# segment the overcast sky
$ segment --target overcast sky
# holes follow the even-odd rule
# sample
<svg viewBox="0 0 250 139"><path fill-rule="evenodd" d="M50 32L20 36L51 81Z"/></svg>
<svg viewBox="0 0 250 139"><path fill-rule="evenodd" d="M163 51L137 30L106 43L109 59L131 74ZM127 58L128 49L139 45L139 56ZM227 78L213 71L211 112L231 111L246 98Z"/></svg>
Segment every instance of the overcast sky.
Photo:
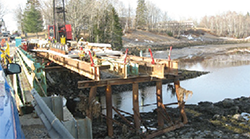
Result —
<svg viewBox="0 0 250 139"><path fill-rule="evenodd" d="M17 24L16 26L17 22L15 20L14 15L14 11L13 11L19 4L23 6L25 6L27 0L0 0L1 5L3 5L6 9L6 13L4 17L3 18L7 27L7 30L12 32L12 31L16 31L17 29Z"/></svg>
<svg viewBox="0 0 250 139"><path fill-rule="evenodd" d="M182 19L186 19L191 18L199 20L202 17L206 15L213 15L220 14L227 11L235 11L239 13L245 14L250 11L250 0L150 0L154 3L163 11L167 12L171 19L175 19L177 20ZM16 23L14 20L14 17L12 11L21 3L24 7L27 0L0 0L1 4L3 3L7 8L8 10L7 14L3 17L7 25L8 30L10 31L17 30ZM124 2L125 6L129 3L134 8L132 9L136 9L137 5L137 0L120 0Z"/></svg>
<svg viewBox="0 0 250 139"><path fill-rule="evenodd" d="M236 11L236 12L245 14L249 11L250 13L250 0L149 0L152 1L157 6L164 11L167 11L168 15L173 19L182 19L182 18L186 19L192 17L190 18L198 19L206 15L213 15L220 14L227 11ZM135 9L137 5L137 0L122 0L125 4L131 3L132 7Z"/></svg>

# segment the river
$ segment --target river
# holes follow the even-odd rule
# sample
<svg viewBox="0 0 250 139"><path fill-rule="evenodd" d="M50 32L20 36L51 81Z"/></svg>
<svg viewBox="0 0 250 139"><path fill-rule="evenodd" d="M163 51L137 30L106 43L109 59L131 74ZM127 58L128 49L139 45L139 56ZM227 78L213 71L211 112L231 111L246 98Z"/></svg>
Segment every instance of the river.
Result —
<svg viewBox="0 0 250 139"><path fill-rule="evenodd" d="M205 101L216 102L220 101L226 98L235 98L243 96L250 97L250 64L243 64L242 66L242 61L238 61L239 63L238 65L236 60L232 62L232 64L226 64L226 67L224 61L221 66L217 64L216 66L207 64L201 63L197 62L190 65L192 66L185 66L185 69L190 70L207 71L211 72L205 75L199 77L179 82L180 84L185 89L193 91L193 95L187 99L186 104L196 104L201 101ZM152 111L152 109L156 108L156 105L151 105L144 107L141 106L144 105L156 103L156 86L151 86L139 90L140 112L145 112ZM127 91L117 94L113 94L113 106L118 108L127 112L133 113L132 110L132 91ZM170 92L167 89L167 84L164 84L162 89L163 93L163 104L174 102L176 102L176 97L172 97ZM186 51L187 47L182 50L179 49L173 52L174 53ZM105 108L105 97L102 97L102 104ZM200 54L200 51L192 51L195 52L191 55ZM197 50L201 48L200 46L197 46ZM158 52L158 54L162 54L164 52ZM187 54L190 55L190 53ZM181 55L178 56L181 57Z"/></svg>

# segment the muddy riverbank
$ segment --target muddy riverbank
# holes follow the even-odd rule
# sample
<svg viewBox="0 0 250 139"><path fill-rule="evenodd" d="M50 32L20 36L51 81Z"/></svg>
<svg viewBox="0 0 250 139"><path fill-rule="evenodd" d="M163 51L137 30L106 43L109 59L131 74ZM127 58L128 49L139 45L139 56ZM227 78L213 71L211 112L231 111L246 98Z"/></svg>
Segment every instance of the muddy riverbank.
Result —
<svg viewBox="0 0 250 139"><path fill-rule="evenodd" d="M192 138L196 139L201 138L226 138L224 139L233 138L239 138L243 139L250 138L250 97L242 97L241 98L231 99L228 98L216 103L208 102L201 102L196 105L186 105L185 110L188 118L188 122L185 126L170 132L168 132L157 137L154 139L159 139L168 138L172 139L179 138ZM114 129L114 137L107 137L106 126L105 118L102 121L94 120L93 125L93 135L95 139L102 138L108 139L111 138L127 138L136 139L141 137L136 135L132 132L125 126L119 126L116 124L113 125ZM157 127L157 111L152 111L154 112L142 113L140 118L144 119L144 124L148 126L153 130ZM167 106L167 110L170 115L172 114L178 116L179 114L179 109L175 108L168 108ZM116 120L123 122L119 116L115 116ZM132 120L134 117L127 117L128 119Z"/></svg>
<svg viewBox="0 0 250 139"><path fill-rule="evenodd" d="M174 49L189 48L195 46L204 46L221 45L222 47L226 45L237 45L246 44L250 42L247 40L241 39L243 40L233 40L215 39L211 39L213 40L201 41L175 41L165 42L161 42L150 44L143 42L145 43L131 43L125 44L124 51L128 48L129 49L128 53L132 55L138 55L139 57L140 51L147 52L149 48L153 51L164 51L170 48L171 45Z"/></svg>

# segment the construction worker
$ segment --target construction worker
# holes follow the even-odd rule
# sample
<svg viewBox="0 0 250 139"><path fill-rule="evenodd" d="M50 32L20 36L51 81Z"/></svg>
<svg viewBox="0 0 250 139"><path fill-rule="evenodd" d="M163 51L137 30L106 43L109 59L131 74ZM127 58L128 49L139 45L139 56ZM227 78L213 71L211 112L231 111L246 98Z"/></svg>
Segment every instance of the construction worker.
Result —
<svg viewBox="0 0 250 139"><path fill-rule="evenodd" d="M81 44L80 49L79 57L81 61L82 59L84 62L85 56L85 51L83 50L83 46Z"/></svg>

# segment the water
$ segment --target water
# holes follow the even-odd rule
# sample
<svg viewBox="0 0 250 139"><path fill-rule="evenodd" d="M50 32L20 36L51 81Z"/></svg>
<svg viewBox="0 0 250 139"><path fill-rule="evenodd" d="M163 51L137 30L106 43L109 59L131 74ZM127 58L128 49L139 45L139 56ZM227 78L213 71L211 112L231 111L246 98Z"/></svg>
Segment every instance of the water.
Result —
<svg viewBox="0 0 250 139"><path fill-rule="evenodd" d="M180 81L181 86L189 90L192 90L194 94L193 95L187 102L188 104L193 103L197 104L198 102L203 101L208 101L215 102L220 101L226 98L235 98L243 96L249 97L250 95L250 65L245 65L241 66L234 67L218 68L209 68L205 69L195 68L191 67L190 69L195 70L203 70L210 71L210 73L199 77L197 78L184 81Z"/></svg>
<svg viewBox="0 0 250 139"><path fill-rule="evenodd" d="M210 73L196 78L183 81L180 82L180 85L185 89L193 91L193 95L186 100L186 104L196 104L199 102L204 101L217 102L222 100L226 98L235 98L243 96L248 97L250 96L250 65L246 65L233 67L219 68L209 67L203 68L199 63L186 69L193 70L206 71L210 71ZM148 112L153 110L157 105L151 105L146 107L142 107L143 105L156 103L156 86L147 87L139 90L139 96L140 112ZM132 101L132 91L126 91L118 94L113 94L113 106L122 110L132 113L132 108L133 104ZM163 93L163 103L165 104L175 102L177 102L176 97L171 97L171 93L167 91L167 84L164 84L162 89ZM102 106L105 107L105 97L102 97Z"/></svg>

